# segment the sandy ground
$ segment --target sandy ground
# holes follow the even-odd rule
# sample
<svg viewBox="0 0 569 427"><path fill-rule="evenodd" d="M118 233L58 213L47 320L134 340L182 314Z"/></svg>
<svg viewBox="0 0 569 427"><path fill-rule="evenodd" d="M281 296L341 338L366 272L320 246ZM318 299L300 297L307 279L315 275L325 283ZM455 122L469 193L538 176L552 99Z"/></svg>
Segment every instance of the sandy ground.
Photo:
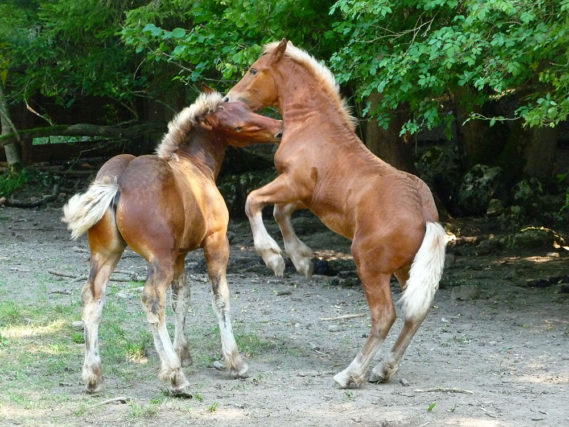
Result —
<svg viewBox="0 0 569 427"><path fill-rule="evenodd" d="M569 426L569 302L566 277L569 255L544 249L519 253L500 250L478 251L476 246L450 249L445 275L431 311L408 350L398 373L386 384L365 384L358 390L340 390L333 384L332 376L347 366L362 346L369 329L369 311L349 260L349 243L327 231L308 215L297 220L299 235L335 270L333 276L317 275L309 282L295 273L289 264L284 278L273 278L255 255L247 222L231 222L230 231L232 250L228 277L232 294L232 312L235 334L255 337L262 345L247 355L250 368L248 379L234 380L201 362L185 370L202 399L168 399L151 418L125 418L128 407L119 400L94 413L68 415L53 410L53 424L86 425L161 425L344 426L348 425L381 426L465 425L480 426ZM71 242L60 218L60 209L31 210L0 208L0 276L4 276L4 298L33 303L33 289L21 292L22 280L32 281L35 276L62 272L80 277L88 273L87 239ZM195 252L188 258L187 267L192 286L192 305L187 328L206 323L209 331L215 326L201 252ZM149 351L151 376L144 382L121 384L107 370L104 400L124 395L144 406L161 387L156 377L158 366L156 352ZM70 373L71 384L63 383L66 393L77 391L77 403L91 398L84 394L80 377L81 348L77 348L77 370ZM131 251L116 268L144 278L146 264ZM58 286L68 291L66 298L78 299L82 282L61 279ZM376 360L392 345L401 326L398 319ZM38 415L38 424L51 423L45 411ZM139 294L128 295L134 307L140 308ZM395 300L400 293L396 282L391 283ZM528 283L547 283L547 287L527 287ZM17 414L6 420L18 423ZM193 349L194 360L202 349Z"/></svg>

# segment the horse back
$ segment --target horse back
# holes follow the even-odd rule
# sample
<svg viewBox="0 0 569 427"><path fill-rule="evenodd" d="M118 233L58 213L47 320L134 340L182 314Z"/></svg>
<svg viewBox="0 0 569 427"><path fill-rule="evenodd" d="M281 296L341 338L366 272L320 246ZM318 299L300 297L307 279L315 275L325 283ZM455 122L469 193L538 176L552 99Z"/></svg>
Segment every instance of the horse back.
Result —
<svg viewBox="0 0 569 427"><path fill-rule="evenodd" d="M167 161L156 156L139 156L131 162L118 179L120 196L116 209L116 221L120 234L132 249L147 259L159 257L171 257L174 252L186 252L200 246L205 234L205 219L199 205L199 196L190 185L188 189L181 184L182 179L176 179L177 172L171 168Z"/></svg>

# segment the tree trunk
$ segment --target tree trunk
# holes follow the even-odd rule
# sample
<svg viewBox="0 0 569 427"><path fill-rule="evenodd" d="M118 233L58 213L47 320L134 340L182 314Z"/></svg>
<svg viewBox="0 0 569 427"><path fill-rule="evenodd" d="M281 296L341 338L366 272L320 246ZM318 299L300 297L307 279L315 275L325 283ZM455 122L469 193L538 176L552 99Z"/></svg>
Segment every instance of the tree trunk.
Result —
<svg viewBox="0 0 569 427"><path fill-rule="evenodd" d="M391 121L387 130L379 126L376 120L372 118L368 119L366 127L366 145L372 152L385 161L398 169L410 172L414 171L412 156L412 144L403 137L399 135L401 128L407 119L407 114L403 112L397 112L395 116ZM381 94L375 93L369 97L372 108L379 102Z"/></svg>
<svg viewBox="0 0 569 427"><path fill-rule="evenodd" d="M553 168L557 151L557 129L548 127L532 128L525 151L525 163L524 172L527 176L531 176L547 180L552 179Z"/></svg>
<svg viewBox="0 0 569 427"><path fill-rule="evenodd" d="M21 148L19 142L19 137L17 137L9 143L4 145L4 148L8 164L9 172L16 173L20 171L22 165L21 154ZM0 134L3 136L9 134L13 134L17 135L17 131L10 119L7 102L4 93L3 84L0 78L0 118L1 130Z"/></svg>

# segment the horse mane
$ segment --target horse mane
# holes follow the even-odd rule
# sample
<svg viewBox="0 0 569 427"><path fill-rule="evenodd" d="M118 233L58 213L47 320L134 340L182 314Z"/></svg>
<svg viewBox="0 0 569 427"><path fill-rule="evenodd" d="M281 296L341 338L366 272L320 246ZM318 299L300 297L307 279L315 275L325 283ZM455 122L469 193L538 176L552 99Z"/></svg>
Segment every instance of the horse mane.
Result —
<svg viewBox="0 0 569 427"><path fill-rule="evenodd" d="M355 130L357 123L357 119L351 113L351 109L344 98L340 94L339 87L332 72L323 64L305 51L294 46L289 40L285 52L288 57L312 71L316 78L327 92L331 95L351 130ZM270 53L281 43L277 41L269 43L265 45L265 53Z"/></svg>
<svg viewBox="0 0 569 427"><path fill-rule="evenodd" d="M180 111L168 124L168 133L164 135L163 139L157 147L155 152L158 157L169 160L178 149L186 140L188 134L199 122L200 118L215 111L222 101L222 95L216 91L209 93L201 93L193 104Z"/></svg>

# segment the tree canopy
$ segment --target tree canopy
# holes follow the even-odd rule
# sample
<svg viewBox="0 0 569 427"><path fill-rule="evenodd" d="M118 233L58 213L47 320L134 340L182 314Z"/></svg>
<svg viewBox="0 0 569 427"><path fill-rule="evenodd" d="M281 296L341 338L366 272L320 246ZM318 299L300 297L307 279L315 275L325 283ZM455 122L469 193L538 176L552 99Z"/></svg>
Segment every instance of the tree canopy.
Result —
<svg viewBox="0 0 569 427"><path fill-rule="evenodd" d="M178 0L129 0L111 1L89 0L6 0L0 6L0 67L11 103L27 101L39 94L67 107L83 96L109 97L133 113L137 110L132 102L138 97L164 98L201 82L210 82L223 90L231 85L260 53L263 43L286 37L318 58L328 61L339 82L354 89L367 114L387 126L392 112L404 104L411 114L401 132L413 132L451 122L445 102L455 100L472 112L471 119L503 120L517 119L530 126L553 126L566 119L569 109L569 0L468 1L446 0L340 0L334 3L321 0L208 0L197 2ZM476 107L493 100L516 95L517 105L511 116L482 117ZM381 94L381 101L372 107L366 99L373 93Z"/></svg>

